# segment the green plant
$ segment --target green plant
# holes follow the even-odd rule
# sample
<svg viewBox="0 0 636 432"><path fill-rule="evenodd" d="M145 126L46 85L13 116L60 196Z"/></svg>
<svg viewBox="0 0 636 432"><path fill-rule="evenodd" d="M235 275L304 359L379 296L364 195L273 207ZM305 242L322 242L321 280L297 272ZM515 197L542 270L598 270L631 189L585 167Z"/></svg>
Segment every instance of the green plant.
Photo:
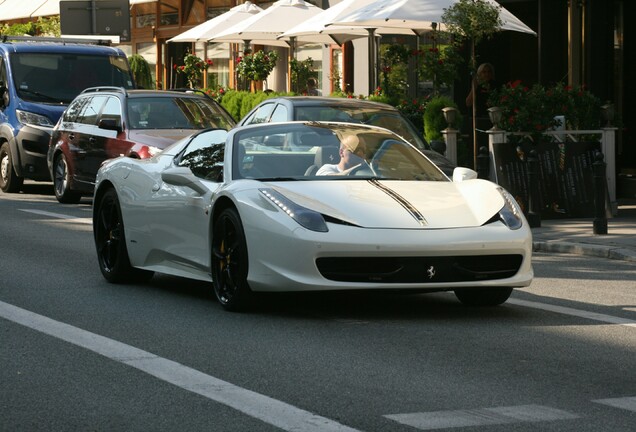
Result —
<svg viewBox="0 0 636 432"><path fill-rule="evenodd" d="M458 108L456 103L450 97L438 95L431 98L426 105L423 116L424 128L424 133L425 139L429 142L443 139L442 130L446 129L448 125L444 117L442 109L448 107ZM463 119L458 109L457 114L453 128L458 129L462 123Z"/></svg>
<svg viewBox="0 0 636 432"><path fill-rule="evenodd" d="M178 73L184 74L189 87L192 88L196 88L200 82L204 72L213 64L209 58L205 61L193 54L189 53L184 56L184 65L174 65L174 70Z"/></svg>
<svg viewBox="0 0 636 432"><path fill-rule="evenodd" d="M419 76L425 80L433 81L433 93L436 95L441 87L450 87L458 76L458 67L463 60L453 45L445 45L438 48L430 48L426 50L419 50L414 53L419 56Z"/></svg>
<svg viewBox="0 0 636 432"><path fill-rule="evenodd" d="M236 67L238 75L251 81L263 81L268 77L274 68L278 59L278 53L274 51L267 52L263 51L258 51L252 54L250 53L238 58Z"/></svg>
<svg viewBox="0 0 636 432"><path fill-rule="evenodd" d="M560 83L547 90L547 94L551 99L551 106L555 109L556 115L564 115L566 124L564 125L566 129L574 130L599 129L601 125L601 100L589 91L583 86L566 86Z"/></svg>
<svg viewBox="0 0 636 432"><path fill-rule="evenodd" d="M548 89L537 83L531 87L526 86L518 80L506 84L492 92L488 102L490 106L496 106L502 109L502 120L498 126L507 131L527 134L536 143L543 138L543 133L548 130L561 125L555 117L563 115L566 120L565 129L596 129L600 127L601 107L600 99L581 87L571 87L558 84ZM523 138L518 135L511 135L512 142Z"/></svg>
<svg viewBox="0 0 636 432"><path fill-rule="evenodd" d="M297 93L301 93L303 91L305 84L311 78L318 78L318 74L313 68L313 59L310 57L306 59L301 61L294 59L290 59L290 67L291 73L292 87Z"/></svg>
<svg viewBox="0 0 636 432"><path fill-rule="evenodd" d="M424 133L423 124L423 117L428 101L426 98L422 99L412 98L414 99L400 99L399 103L393 105L400 111L400 113L405 117L414 125L420 134Z"/></svg>
<svg viewBox="0 0 636 432"><path fill-rule="evenodd" d="M154 88L154 84L152 81L152 76L150 68L148 63L144 57L139 54L134 54L129 57L130 68L138 88L149 89Z"/></svg>

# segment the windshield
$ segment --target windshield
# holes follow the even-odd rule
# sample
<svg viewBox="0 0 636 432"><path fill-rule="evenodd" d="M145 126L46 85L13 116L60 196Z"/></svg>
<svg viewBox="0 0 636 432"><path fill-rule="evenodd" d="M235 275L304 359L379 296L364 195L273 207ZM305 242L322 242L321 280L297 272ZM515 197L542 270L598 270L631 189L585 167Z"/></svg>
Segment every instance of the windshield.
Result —
<svg viewBox="0 0 636 432"><path fill-rule="evenodd" d="M68 104L82 91L87 87L100 86L114 86L132 89L133 83L125 57L97 55L85 55L61 53L14 53L12 57L11 66L17 94L25 101L43 103Z"/></svg>
<svg viewBox="0 0 636 432"><path fill-rule="evenodd" d="M234 121L224 110L211 100L205 98L179 97L143 97L127 99L127 107L130 129L195 129L220 128L228 130L233 127Z"/></svg>
<svg viewBox="0 0 636 432"><path fill-rule="evenodd" d="M309 123L296 122L292 123L272 123L239 131L234 135L233 154L233 178L251 178L265 181L272 180L318 180L381 179L431 181L450 181L437 166L412 145L389 131L375 127L352 124L320 123L315 122Z"/></svg>
<svg viewBox="0 0 636 432"><path fill-rule="evenodd" d="M295 119L300 120L330 121L367 124L386 128L394 132L402 137L412 144L421 149L427 148L423 140L410 122L397 111L367 104L353 105L336 105L304 106L298 106L295 110Z"/></svg>

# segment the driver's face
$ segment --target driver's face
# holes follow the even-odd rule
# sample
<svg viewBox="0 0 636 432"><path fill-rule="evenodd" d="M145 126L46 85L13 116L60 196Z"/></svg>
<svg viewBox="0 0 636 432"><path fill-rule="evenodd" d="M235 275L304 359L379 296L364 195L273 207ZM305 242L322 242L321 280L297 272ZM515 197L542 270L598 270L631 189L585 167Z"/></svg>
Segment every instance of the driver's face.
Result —
<svg viewBox="0 0 636 432"><path fill-rule="evenodd" d="M363 151L360 150L354 153L350 150L346 148L341 148L340 154L342 159L344 163L345 169L346 169L359 164L363 161L364 155Z"/></svg>

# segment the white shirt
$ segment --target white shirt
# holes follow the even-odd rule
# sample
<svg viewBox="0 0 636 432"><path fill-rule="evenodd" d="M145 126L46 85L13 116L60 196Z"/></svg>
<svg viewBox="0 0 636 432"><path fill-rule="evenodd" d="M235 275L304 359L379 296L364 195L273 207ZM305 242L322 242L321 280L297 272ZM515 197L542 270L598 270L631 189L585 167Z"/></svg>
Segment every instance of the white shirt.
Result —
<svg viewBox="0 0 636 432"><path fill-rule="evenodd" d="M319 176L320 175L337 175L341 173L342 172L338 164L326 164L321 167L318 170L315 175Z"/></svg>

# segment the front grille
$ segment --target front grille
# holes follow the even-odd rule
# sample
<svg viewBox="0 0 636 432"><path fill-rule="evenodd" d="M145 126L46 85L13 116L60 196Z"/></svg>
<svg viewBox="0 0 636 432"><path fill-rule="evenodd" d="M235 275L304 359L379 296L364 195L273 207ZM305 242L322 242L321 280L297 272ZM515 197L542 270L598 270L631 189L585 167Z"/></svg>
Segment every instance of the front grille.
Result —
<svg viewBox="0 0 636 432"><path fill-rule="evenodd" d="M511 254L508 255L450 256L427 257L334 257L318 258L316 262L319 271L326 279L343 282L388 283L430 283L465 282L504 279L514 276L518 272L523 259L522 255Z"/></svg>

